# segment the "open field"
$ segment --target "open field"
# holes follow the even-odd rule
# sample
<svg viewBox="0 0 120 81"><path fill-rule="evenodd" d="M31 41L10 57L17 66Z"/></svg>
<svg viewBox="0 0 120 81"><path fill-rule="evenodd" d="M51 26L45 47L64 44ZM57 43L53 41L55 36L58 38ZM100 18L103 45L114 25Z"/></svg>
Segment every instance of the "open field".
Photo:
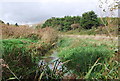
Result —
<svg viewBox="0 0 120 81"><path fill-rule="evenodd" d="M113 37L102 35L61 35L59 36L66 37L79 38L85 39L88 38L98 40L109 40L118 41L118 37Z"/></svg>

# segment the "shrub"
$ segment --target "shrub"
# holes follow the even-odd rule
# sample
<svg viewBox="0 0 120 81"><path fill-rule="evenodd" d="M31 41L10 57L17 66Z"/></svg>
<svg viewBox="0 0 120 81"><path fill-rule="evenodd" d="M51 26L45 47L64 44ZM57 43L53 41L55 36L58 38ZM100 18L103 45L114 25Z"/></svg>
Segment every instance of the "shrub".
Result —
<svg viewBox="0 0 120 81"><path fill-rule="evenodd" d="M16 22L15 25L15 26L19 26Z"/></svg>
<svg viewBox="0 0 120 81"><path fill-rule="evenodd" d="M40 29L38 28L42 28L42 24L37 24L39 25L35 26L35 28Z"/></svg>
<svg viewBox="0 0 120 81"><path fill-rule="evenodd" d="M32 37L32 40L28 39L8 39L0 40L1 41L3 42L3 50L4 48L3 60L6 62L4 63L9 65L11 72L12 70L14 74L20 79L25 79L23 78L27 79L33 77L35 77L34 73L35 73L37 66L36 62L37 63L38 63L41 56L45 55L45 53L49 51L53 46L53 43L57 41L57 34L55 34L54 30L50 28L46 28L38 31L44 32L42 36L42 41L39 40L33 40L33 38L37 39L35 38L37 37ZM3 77L4 75L3 79L5 80L9 78L14 77L11 73L7 68L3 68ZM33 34L32 36L34 36ZM47 35L47 39L46 37Z"/></svg>
<svg viewBox="0 0 120 81"><path fill-rule="evenodd" d="M10 26L2 25L2 32L3 38L24 38L28 37L28 39L30 34L34 34L39 35L38 39L39 37L40 39L40 34L39 34L35 31L37 30L27 27L18 27Z"/></svg>
<svg viewBox="0 0 120 81"><path fill-rule="evenodd" d="M72 23L71 28L74 30L80 27L80 25L78 24L73 24Z"/></svg>
<svg viewBox="0 0 120 81"><path fill-rule="evenodd" d="M42 31L43 31L41 39L43 41L46 43L52 43L56 42L58 38L58 34L57 33L53 28L47 27L45 28L43 28Z"/></svg>
<svg viewBox="0 0 120 81"><path fill-rule="evenodd" d="M9 26L9 23L6 24Z"/></svg>
<svg viewBox="0 0 120 81"><path fill-rule="evenodd" d="M51 27L47 27L42 29L41 28L37 29L35 29L27 27L20 27L22 26L16 27L10 26L2 25L2 34L3 38L27 38L36 40L40 39L38 40L42 39L44 42L48 43L46 42L51 43L52 43L56 41L58 37L58 35L56 31Z"/></svg>

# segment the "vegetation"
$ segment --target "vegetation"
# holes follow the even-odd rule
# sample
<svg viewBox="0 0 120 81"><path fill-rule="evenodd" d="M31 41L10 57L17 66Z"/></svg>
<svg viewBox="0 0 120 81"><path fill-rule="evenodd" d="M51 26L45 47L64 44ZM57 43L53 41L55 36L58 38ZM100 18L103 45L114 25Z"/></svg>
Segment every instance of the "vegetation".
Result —
<svg viewBox="0 0 120 81"><path fill-rule="evenodd" d="M55 30L51 28L38 29L40 30L38 30L27 27L20 26L18 27L11 26L13 25L8 26L4 24L1 24L2 28L2 32L3 38L4 39L0 40L3 44L2 45L3 50L4 48L4 53L2 58L4 62L3 63L3 80L12 79L10 78L22 80L23 79L32 79L30 78L35 77L35 73L38 68L38 63L40 59L40 57L45 55L50 49L52 49L55 44L57 40L58 36Z"/></svg>
<svg viewBox="0 0 120 81"><path fill-rule="evenodd" d="M19 26L16 22L15 26Z"/></svg>
<svg viewBox="0 0 120 81"><path fill-rule="evenodd" d="M4 59L4 63L8 65L7 66L11 69L10 70L13 71L16 76L20 79L29 78L31 73L35 68L36 65L33 59L34 59L30 51L30 48L27 47L31 44L29 43L33 43L35 42L30 40L24 39L6 39L1 41L3 42L4 53L2 58ZM8 68L3 68L3 80L4 80L14 77L9 70Z"/></svg>
<svg viewBox="0 0 120 81"><path fill-rule="evenodd" d="M52 18L47 20L43 25L43 27L47 27L48 26L49 27L50 26L55 28L60 31L66 31L71 30L77 28L91 29L93 26L98 26L99 24L97 16L94 11L88 11L90 12L83 13L82 17L78 16L72 16L74 17L68 16L63 17L65 18L58 18L52 17Z"/></svg>
<svg viewBox="0 0 120 81"><path fill-rule="evenodd" d="M44 28L47 27L52 27L57 30L60 31L64 31L66 33L67 31L67 34L81 34L79 35L83 34L94 35L99 34L103 34L108 35L110 34L114 36L117 36L118 34L117 32L119 24L119 20L120 18L116 17L102 17L104 18L97 17L97 16L94 11L88 11L90 12L86 12L82 14L82 18L81 16L66 16L62 18L57 18L53 17L45 21L46 22L42 25L40 26ZM37 25L36 27L38 27ZM108 32L109 30L109 34Z"/></svg>
<svg viewBox="0 0 120 81"><path fill-rule="evenodd" d="M78 40L74 39L76 38L72 39L65 38L63 39L59 42L60 44L60 49L61 47L60 51L59 56L62 62L64 62L69 61L65 64L64 64L70 71L71 69L71 72L76 74L77 75L76 78L84 79L84 78L89 79L87 78L92 79L96 79L94 78L101 79L111 79L115 78L117 79L119 78L118 73L118 69L119 65L118 61L114 59L114 60L112 59L116 57L114 51L115 48L113 47L114 45L115 44L111 45L110 46L110 42L108 43L104 41L102 43L102 41L98 43L97 40L89 39L76 39ZM94 64L98 59L99 59L99 60L94 67L93 66ZM86 78L86 74L87 75L89 74L89 77ZM92 66L93 68L91 72L90 73L89 72L91 70ZM106 72L107 67L108 69ZM113 68L110 67L115 67ZM113 70L114 68L114 72ZM112 74L111 72L112 70Z"/></svg>
<svg viewBox="0 0 120 81"><path fill-rule="evenodd" d="M9 26L9 23L6 24Z"/></svg>
<svg viewBox="0 0 120 81"><path fill-rule="evenodd" d="M71 26L73 24L81 23L80 22L81 17L79 16L72 16L74 17L68 16L63 17L65 18L57 18L53 17L50 19L49 19L44 23L42 27L44 28L45 27L50 27L50 26L55 28L60 31L67 31L72 29Z"/></svg>
<svg viewBox="0 0 120 81"><path fill-rule="evenodd" d="M2 30L2 38L0 41L3 44L0 44L4 51L3 55L0 61L4 61L1 64L3 68L3 78L2 76L3 81L10 80L17 80L21 81L24 79L38 81L43 80L51 80L56 79L60 80L67 79L119 79L118 71L119 69L120 64L118 58L117 44L116 37L108 37L110 32L111 35L118 36L117 30L119 25L118 21L120 18L104 17L106 18L98 18L94 11L90 11L82 14L82 17L78 16L66 16L62 18L57 18L53 17L49 19L43 24L38 24L35 28L29 27L25 25L18 25L17 23L14 25L7 23L6 24L2 21L0 21L0 26ZM51 52L54 53L54 51L57 51L57 60L53 60L48 63L43 60L47 57L45 55L52 57L50 56ZM52 64L53 68L50 67L49 64ZM68 35L71 34L73 35Z"/></svg>
<svg viewBox="0 0 120 81"><path fill-rule="evenodd" d="M94 11L89 11L91 12L87 12L83 14L82 13L82 18L80 23L82 27L86 29L91 29L94 25L95 27L99 26L99 24L97 16Z"/></svg>
<svg viewBox="0 0 120 81"><path fill-rule="evenodd" d="M0 23L4 24L5 23L1 20L0 19Z"/></svg>

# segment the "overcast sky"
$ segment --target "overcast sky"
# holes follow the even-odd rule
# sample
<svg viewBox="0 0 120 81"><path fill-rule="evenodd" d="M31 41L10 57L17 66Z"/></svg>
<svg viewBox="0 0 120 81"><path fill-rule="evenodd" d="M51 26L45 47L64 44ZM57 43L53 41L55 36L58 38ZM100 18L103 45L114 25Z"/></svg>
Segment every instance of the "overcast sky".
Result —
<svg viewBox="0 0 120 81"><path fill-rule="evenodd" d="M7 22L14 24L14 23L23 24L31 24L38 23L52 17L56 17L71 16L78 16L76 15L81 16L82 14L82 13L93 10L94 11L100 16L101 15L98 8L98 0L1 0L0 5L0 20L4 20L2 21Z"/></svg>

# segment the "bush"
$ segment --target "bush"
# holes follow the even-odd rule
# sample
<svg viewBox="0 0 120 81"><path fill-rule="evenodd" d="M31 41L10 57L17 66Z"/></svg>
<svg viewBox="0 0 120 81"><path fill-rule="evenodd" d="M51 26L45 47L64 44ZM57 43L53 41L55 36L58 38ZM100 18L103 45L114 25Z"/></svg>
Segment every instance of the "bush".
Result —
<svg viewBox="0 0 120 81"><path fill-rule="evenodd" d="M2 33L3 39L8 38L25 38L29 39L27 38L34 40L39 40L43 39L41 40L47 43L52 43L57 41L58 35L56 31L51 27L42 28L41 30L41 28L35 29L27 27L22 27L18 26L20 27L16 27L10 26L2 25Z"/></svg>
<svg viewBox="0 0 120 81"><path fill-rule="evenodd" d="M73 24L72 23L71 28L74 30L80 27L80 25L78 24Z"/></svg>
<svg viewBox="0 0 120 81"><path fill-rule="evenodd" d="M56 42L58 38L58 34L57 33L53 28L47 27L45 28L43 28L42 31L43 31L41 39L43 41L46 43L50 43L51 44Z"/></svg>
<svg viewBox="0 0 120 81"><path fill-rule="evenodd" d="M2 40L3 44L4 54L3 53L2 57L5 62L5 64L9 64L8 65L10 69L10 70L8 70L8 69L4 67L3 70L3 78L2 76L3 80L4 80L14 77L12 73L9 71L11 70L19 79L23 79L26 78L26 79L30 78L31 74L33 74L35 71L35 69L37 66L33 57L32 56L30 51L28 50L31 50L27 48L30 44L36 42L34 41L23 39L5 39L7 40Z"/></svg>
<svg viewBox="0 0 120 81"><path fill-rule="evenodd" d="M19 26L16 22L15 25L15 26Z"/></svg>
<svg viewBox="0 0 120 81"><path fill-rule="evenodd" d="M38 35L38 39L39 37L40 39L41 35L40 33L36 33L38 32L34 29L27 27L18 27L10 26L2 25L2 32L3 38L29 38L30 33L31 34L35 35L34 34Z"/></svg>
<svg viewBox="0 0 120 81"><path fill-rule="evenodd" d="M73 48L69 48L60 52L59 55L60 59L64 62L68 61L69 60L70 60L65 66L69 69L73 71L75 73L79 75L81 74L85 75L88 71L98 58L100 58L100 61L98 62L103 63L109 59L112 55L112 51L110 50L109 50L103 46L96 46L94 47L90 45L85 45L87 46L82 46ZM101 69L99 68L97 69L100 69L96 71L98 71Z"/></svg>
<svg viewBox="0 0 120 81"><path fill-rule="evenodd" d="M10 70L13 71L14 74L20 79L28 79L32 77L35 77L35 75L34 75L36 70L38 67L38 63L40 59L40 57L46 54L53 46L53 45L48 43L36 40L24 39L4 39L4 40L0 40L1 41L3 42L3 45L2 46L4 50L4 54L3 54L2 58L5 62L6 65L7 63L10 69L9 71L7 68L3 68L3 78L4 80L14 77L12 73L11 74Z"/></svg>

